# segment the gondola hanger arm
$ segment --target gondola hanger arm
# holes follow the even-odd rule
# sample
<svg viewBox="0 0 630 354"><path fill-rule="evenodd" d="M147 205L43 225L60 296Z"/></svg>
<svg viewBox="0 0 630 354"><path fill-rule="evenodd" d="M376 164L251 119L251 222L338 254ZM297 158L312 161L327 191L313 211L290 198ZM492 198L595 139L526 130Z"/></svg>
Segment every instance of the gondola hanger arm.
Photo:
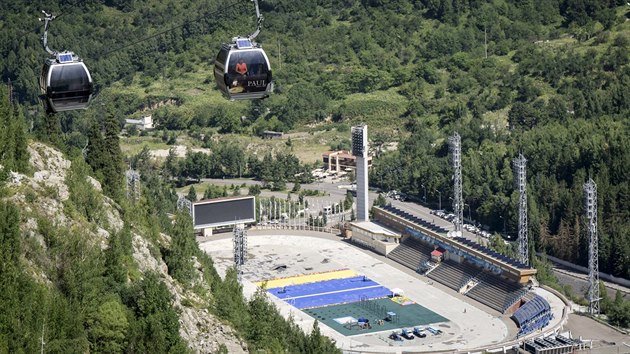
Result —
<svg viewBox="0 0 630 354"><path fill-rule="evenodd" d="M262 27L262 23L264 20L264 18L259 9L258 0L251 0L255 5L256 14L257 22L257 26L255 32L254 32L247 37L251 40L255 39L260 32Z"/></svg>
<svg viewBox="0 0 630 354"><path fill-rule="evenodd" d="M47 13L46 11L42 10L43 15L44 13L44 18L39 18L39 21L43 21L45 22L44 33L42 37L42 41L44 48L47 52L53 56L56 56L58 53L58 51L55 51L49 48L48 45L47 39L49 26L50 26L50 22L54 20L61 15L57 16Z"/></svg>

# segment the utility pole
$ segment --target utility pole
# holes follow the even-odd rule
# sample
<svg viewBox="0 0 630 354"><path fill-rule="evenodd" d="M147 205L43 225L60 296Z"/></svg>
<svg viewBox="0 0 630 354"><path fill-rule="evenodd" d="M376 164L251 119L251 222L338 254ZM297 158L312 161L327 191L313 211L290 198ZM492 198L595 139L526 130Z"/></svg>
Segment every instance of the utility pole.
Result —
<svg viewBox="0 0 630 354"><path fill-rule="evenodd" d="M421 188L422 187L424 192L423 199L423 200L425 204L427 203L426 190L426 186L423 184L421 184Z"/></svg>
<svg viewBox="0 0 630 354"><path fill-rule="evenodd" d="M600 298L599 280L598 257L597 213L597 186L593 180L589 178L588 182L584 184L585 200L585 209L588 222L589 242L589 271L588 275L589 285L588 297L589 305L589 313L592 315L596 315L600 313L600 308L599 304Z"/></svg>
<svg viewBox="0 0 630 354"><path fill-rule="evenodd" d="M442 210L442 206L441 201L442 201L441 197L441 193L440 191L436 189L435 191L439 194L439 203L438 210L442 211L440 210Z"/></svg>

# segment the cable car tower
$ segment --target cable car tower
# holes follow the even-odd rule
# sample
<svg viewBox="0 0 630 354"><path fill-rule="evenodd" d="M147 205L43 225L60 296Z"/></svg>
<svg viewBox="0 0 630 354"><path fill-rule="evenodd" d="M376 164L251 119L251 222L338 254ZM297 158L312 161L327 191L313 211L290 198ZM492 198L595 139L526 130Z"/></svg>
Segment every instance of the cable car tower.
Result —
<svg viewBox="0 0 630 354"><path fill-rule="evenodd" d="M45 16L39 20L44 22L44 32L42 38L42 43L44 48L52 57L45 60L40 77L40 89L42 94L40 97L43 101L46 113L50 114L58 112L80 109L87 109L89 103L92 97L93 89L92 79L90 73L82 59L70 51L65 51L61 52L53 50L48 47L48 32L51 22L58 17L42 11Z"/></svg>
<svg viewBox="0 0 630 354"><path fill-rule="evenodd" d="M461 159L461 137L456 131L453 136L449 137L448 141L450 146L453 170L454 195L453 198L453 208L455 217L453 221L455 228L455 232L458 236L462 236L463 222L463 208L464 210L462 191L462 182Z"/></svg>
<svg viewBox="0 0 630 354"><path fill-rule="evenodd" d="M600 301L598 254L597 216L597 186L593 180L589 178L588 182L584 184L585 200L585 209L588 222L589 242L589 271L588 275L589 285L588 297L589 305L589 313L592 315L597 315L600 311L599 301Z"/></svg>
<svg viewBox="0 0 630 354"><path fill-rule="evenodd" d="M519 156L513 160L513 164L515 177L515 182L519 193L518 210L519 219L518 220L518 252L521 263L528 265L529 264L528 243L528 231L527 208L526 177L526 167L527 161L523 155L519 153Z"/></svg>

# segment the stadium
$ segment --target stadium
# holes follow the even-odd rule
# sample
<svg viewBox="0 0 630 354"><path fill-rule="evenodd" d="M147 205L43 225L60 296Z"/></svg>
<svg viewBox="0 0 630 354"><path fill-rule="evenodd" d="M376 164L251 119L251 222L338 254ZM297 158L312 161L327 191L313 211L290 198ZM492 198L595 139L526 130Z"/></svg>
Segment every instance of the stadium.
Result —
<svg viewBox="0 0 630 354"><path fill-rule="evenodd" d="M454 232L392 205L374 206L368 216L367 126L352 128L353 155L357 156L357 221L349 223L349 229L343 238L329 233L299 230L306 224L296 219L283 203L270 205L267 209L260 202L257 213L254 196L243 208L229 207L237 200L201 201L192 206L195 227L201 229L208 225L244 224L263 215L277 220L278 210L287 216L269 229L247 231L241 227L234 228L234 237L213 237L199 246L211 255L220 274L236 263L246 297L250 297L259 288L265 289L269 297L285 316L291 317L306 331L317 321L322 333L333 339L336 345L346 353L484 352L506 352L521 347L532 353L564 353L573 351L579 342L562 335L558 331L567 320L568 306L566 299L552 289L539 287L535 277L537 271L525 263L505 256L464 236L461 230L461 206L456 213L458 224ZM318 218L319 208L315 208L316 214L308 216Z"/></svg>
<svg viewBox="0 0 630 354"><path fill-rule="evenodd" d="M516 275L528 277L535 272L509 260L461 240L441 238L427 227L409 222L409 217L381 207L375 214L383 222L387 216L390 223L405 224L402 240L386 257L351 241L328 233L298 230L250 230L247 239L247 260L242 267L242 282L245 296L250 296L261 286L268 290L269 298L284 314L306 330L310 330L316 319L323 334L333 339L339 348L348 353L478 352L487 351L504 352L542 333L554 333L566 320L566 303L551 290L512 281ZM218 271L223 275L226 269L234 265L233 239L231 233L202 241L200 247L213 257ZM442 249L446 255L458 255L459 263L451 257L445 257L433 270L420 274L417 267L428 261L435 249ZM402 333L404 328L408 331L410 339L390 338L391 333ZM471 264L475 258L494 265L494 269L485 263ZM412 335L414 328L423 335ZM434 241L441 241L442 245L430 245ZM532 343L541 349L545 346Z"/></svg>

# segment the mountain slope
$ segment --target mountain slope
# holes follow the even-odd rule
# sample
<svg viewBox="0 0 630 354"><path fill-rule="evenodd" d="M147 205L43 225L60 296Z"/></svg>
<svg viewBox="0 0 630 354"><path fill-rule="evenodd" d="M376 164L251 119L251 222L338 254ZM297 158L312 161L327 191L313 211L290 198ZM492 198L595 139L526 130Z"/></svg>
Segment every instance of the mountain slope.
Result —
<svg viewBox="0 0 630 354"><path fill-rule="evenodd" d="M168 349L178 351L188 347L191 351L200 353L217 352L222 344L231 353L246 353L247 346L230 327L208 312L211 298L204 298L195 293L190 286L180 283L169 275L167 265L160 255L159 248L170 249L171 238L163 233L155 240L148 239L137 226L132 227L125 221L119 206L101 193L100 183L90 176L81 175L82 161L70 163L60 152L40 143L34 142L28 145L33 176L13 173L2 198L3 216L15 211L20 219L5 219L3 225L19 226L12 238L3 232L2 249L9 252L16 268L2 272L3 286L13 283L14 287L3 287L3 313L33 308L30 320L2 333L16 334L20 332L31 334L18 340L9 336L0 336L0 351L19 352L37 348L43 334L46 352L67 351L74 342L76 352L132 349L143 351L160 352ZM202 264L197 263L194 283L210 292L210 286L204 277ZM21 298L11 301L26 288L37 289L38 299ZM124 243L125 236L132 247L118 256L114 255L115 242ZM0 321L4 325L16 317L7 316ZM116 269L123 271L123 279L116 279ZM63 328L74 327L77 332L66 332ZM18 247L7 247L10 239ZM15 309L5 308L15 304Z"/></svg>

